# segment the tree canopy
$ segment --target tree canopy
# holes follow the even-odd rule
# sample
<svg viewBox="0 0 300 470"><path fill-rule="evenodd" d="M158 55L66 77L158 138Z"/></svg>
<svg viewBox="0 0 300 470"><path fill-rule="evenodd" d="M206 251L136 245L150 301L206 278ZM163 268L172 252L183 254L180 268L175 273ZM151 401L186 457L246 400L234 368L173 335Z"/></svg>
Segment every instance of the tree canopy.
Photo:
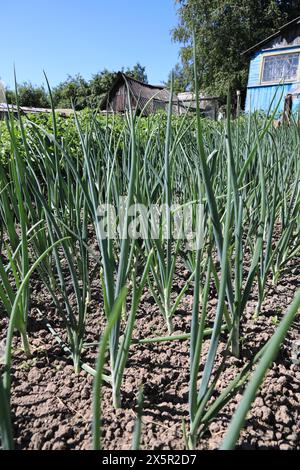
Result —
<svg viewBox="0 0 300 470"><path fill-rule="evenodd" d="M187 88L192 87L193 80L192 67L192 32L194 27L196 39L196 47L199 67L198 72L200 82L202 89L211 94L226 95L229 88L236 89L242 89L246 87L249 63L249 57L242 54L245 50L272 34L282 25L300 15L300 5L298 0L190 0L174 0L178 7L179 24L172 32L173 39L183 44L181 51L181 63L176 70L184 77L183 84Z"/></svg>
<svg viewBox="0 0 300 470"><path fill-rule="evenodd" d="M187 67L183 67L182 65L178 63L170 73L168 77L168 79L165 85L169 88L171 87L171 80L173 75L173 92L176 94L188 90L191 86L191 84L192 76L189 76L189 70Z"/></svg>
<svg viewBox="0 0 300 470"><path fill-rule="evenodd" d="M87 80L79 74L72 76L68 76L66 80L53 88L52 93L55 108L68 108L74 105L76 109L80 110L89 107L94 107L98 105L110 88L116 78L117 72L111 71L106 69L93 75L91 79ZM50 100L47 92L43 86L35 86L29 82L25 82L18 86L18 90L19 102L21 106L36 107L46 108L50 106ZM123 72L130 76L141 81L147 82L148 81L145 67L138 63L132 68L122 68ZM16 97L14 91L7 89L6 92L7 101L10 103L16 103Z"/></svg>
<svg viewBox="0 0 300 470"><path fill-rule="evenodd" d="M29 82L25 82L18 86L18 94L19 102L20 106L35 107L46 108L50 106L48 94L43 86L36 86ZM10 90L6 90L6 94L7 102L11 104L16 104L16 99L15 92Z"/></svg>

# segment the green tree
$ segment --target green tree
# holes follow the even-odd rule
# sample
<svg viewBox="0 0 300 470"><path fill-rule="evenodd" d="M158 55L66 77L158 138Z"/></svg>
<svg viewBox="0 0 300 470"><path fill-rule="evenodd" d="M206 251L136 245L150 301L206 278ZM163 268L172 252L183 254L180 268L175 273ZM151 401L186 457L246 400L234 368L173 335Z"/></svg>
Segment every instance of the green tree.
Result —
<svg viewBox="0 0 300 470"><path fill-rule="evenodd" d="M116 78L117 73L104 69L104 70L93 75L89 83L90 87L91 98L91 102L93 106L97 106L102 100L113 84Z"/></svg>
<svg viewBox="0 0 300 470"><path fill-rule="evenodd" d="M53 89L53 96L54 106L57 108L69 108L73 105L76 107L74 108L80 110L89 106L91 98L90 86L88 82L79 74L73 76L75 77L70 76L63 82Z"/></svg>
<svg viewBox="0 0 300 470"><path fill-rule="evenodd" d="M189 69L185 67L178 63L170 73L167 82L165 83L166 87L170 89L172 76L173 74L173 90L175 94L177 94L181 92L187 91L191 88L191 84L193 77L188 75Z"/></svg>
<svg viewBox="0 0 300 470"><path fill-rule="evenodd" d="M6 88L5 91L6 99L7 103L11 104L15 104L16 102L15 92L11 90L8 88Z"/></svg>
<svg viewBox="0 0 300 470"><path fill-rule="evenodd" d="M228 87L244 89L246 87L249 63L249 57L241 54L250 47L275 32L282 24L293 19L300 14L300 8L299 1L269 0L174 0L178 6L179 24L172 32L173 39L182 43L181 54L182 66L185 74L192 86L192 32L194 27L196 37L198 62L199 66L198 74L202 89L211 94L226 95Z"/></svg>
<svg viewBox="0 0 300 470"><path fill-rule="evenodd" d="M132 68L127 68L126 70L122 69L122 71L133 78L137 80L141 81L145 83L148 83L148 78L146 72L146 68L143 66L138 62L137 62L135 66L131 69Z"/></svg>
<svg viewBox="0 0 300 470"><path fill-rule="evenodd" d="M43 86L36 86L29 82L25 82L18 86L18 97L20 106L32 107L39 108L49 108L50 104L48 94ZM11 104L16 104L16 95L14 91L6 89L6 94L7 102Z"/></svg>

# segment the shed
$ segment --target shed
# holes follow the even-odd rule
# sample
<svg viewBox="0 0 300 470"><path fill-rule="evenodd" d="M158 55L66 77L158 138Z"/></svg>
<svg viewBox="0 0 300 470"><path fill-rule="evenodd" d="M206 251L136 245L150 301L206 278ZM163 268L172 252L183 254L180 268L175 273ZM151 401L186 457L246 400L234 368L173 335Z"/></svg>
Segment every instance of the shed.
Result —
<svg viewBox="0 0 300 470"><path fill-rule="evenodd" d="M257 110L261 110L266 112L274 110L279 103L279 112L283 113L285 100L288 95L292 95L292 112L299 111L300 101L300 17L297 18L281 27L278 31L244 52L244 54L250 54L250 66L245 110L248 112Z"/></svg>
<svg viewBox="0 0 300 470"><path fill-rule="evenodd" d="M203 95L205 94L200 94L199 101L199 105L201 113L204 117L206 117L217 120L218 112L220 105L220 97L209 96ZM196 111L196 97L195 93L191 92L182 92L178 94L178 98L180 102L181 106L180 111L185 113L187 110L192 111Z"/></svg>
<svg viewBox="0 0 300 470"><path fill-rule="evenodd" d="M124 113L130 108L146 115L157 112L159 110L166 110L168 106L171 96L170 92L163 86L146 84L127 75L122 72L118 72L115 82L103 100L100 107L102 111ZM173 112L178 115L180 111L180 104L178 99L174 94L173 99ZM130 107L129 104L129 98L130 100Z"/></svg>

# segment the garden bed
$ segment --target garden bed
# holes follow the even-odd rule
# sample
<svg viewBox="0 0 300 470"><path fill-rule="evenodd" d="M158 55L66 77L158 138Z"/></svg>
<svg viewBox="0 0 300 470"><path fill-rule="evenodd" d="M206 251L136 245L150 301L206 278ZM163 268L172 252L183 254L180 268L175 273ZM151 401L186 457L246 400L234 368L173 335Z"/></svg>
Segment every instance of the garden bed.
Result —
<svg viewBox="0 0 300 470"><path fill-rule="evenodd" d="M93 377L84 371L76 376L72 363L46 327L47 320L63 338L64 330L47 293L39 281L33 279L29 333L33 354L32 359L27 359L21 349L19 340L15 338L15 349L12 373L12 406L13 424L16 449L54 450L59 449L91 449L92 391ZM137 394L140 385L144 384L145 403L143 413L142 448L152 450L185 449L181 422L188 419L189 342L176 342L132 345L122 388L122 408L116 411L112 406L112 395L109 385L103 386L103 432L102 441L104 449L130 449L136 415ZM299 325L294 323L255 400L238 444L239 449L300 449L300 367L292 363L291 356L292 343L299 338ZM218 394L265 343L274 332L287 307L292 300L300 281L300 262L296 259L277 286L268 285L261 316L255 322L252 318L256 303L255 291L247 307L246 314L242 320L241 342L242 346L240 361L229 355L226 359L226 367L217 385L214 396ZM138 339L167 335L165 324L151 296L145 291L140 305L133 337ZM216 449L220 444L241 395L237 394L210 424L198 446L199 449ZM94 281L92 285L92 299L90 304L86 334L87 343L98 341L103 325L103 314L100 281ZM174 319L176 333L187 333L190 329L192 302L192 290L185 295ZM89 347L84 354L84 361L94 367L97 347ZM185 283L188 274L180 265L177 271L177 288ZM212 290L209 305L209 317L214 315L216 303ZM217 365L221 360L226 334L219 345ZM1 318L1 340L5 337L7 320ZM204 352L208 349L209 338L204 344Z"/></svg>

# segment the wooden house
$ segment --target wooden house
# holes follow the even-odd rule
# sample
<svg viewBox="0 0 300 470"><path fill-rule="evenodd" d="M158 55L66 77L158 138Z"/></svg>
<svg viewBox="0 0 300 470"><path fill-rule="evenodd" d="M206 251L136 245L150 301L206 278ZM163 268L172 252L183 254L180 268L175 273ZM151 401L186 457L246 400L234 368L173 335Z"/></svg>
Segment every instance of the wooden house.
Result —
<svg viewBox="0 0 300 470"><path fill-rule="evenodd" d="M287 102L291 100L293 112L299 111L300 99L300 16L294 20L284 25L275 33L252 47L243 54L250 54L250 66L245 110L247 112L259 110L267 112L275 109L279 105L278 111L282 113Z"/></svg>
<svg viewBox="0 0 300 470"><path fill-rule="evenodd" d="M130 109L146 115L162 110L167 110L171 97L170 93L164 86L150 85L135 79L121 72L119 72L115 81L111 88L103 100L101 106L101 110L108 112L124 113ZM173 114L179 114L181 105L175 94L173 97Z"/></svg>

